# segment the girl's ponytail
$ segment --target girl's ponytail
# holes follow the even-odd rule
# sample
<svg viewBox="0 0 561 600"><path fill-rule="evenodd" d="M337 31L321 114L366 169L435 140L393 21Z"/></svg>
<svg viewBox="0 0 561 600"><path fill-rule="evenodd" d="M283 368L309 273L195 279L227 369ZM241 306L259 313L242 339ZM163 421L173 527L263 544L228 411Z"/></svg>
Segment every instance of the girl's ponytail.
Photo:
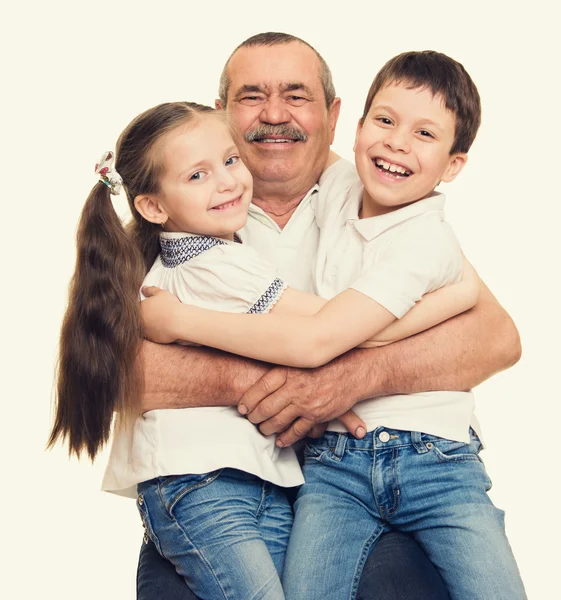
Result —
<svg viewBox="0 0 561 600"><path fill-rule="evenodd" d="M68 440L70 454L79 455L84 450L93 459L110 435L113 411L137 409L142 387L139 354L142 337L139 301L139 293L143 278L159 253L159 226L141 218L134 205L135 198L142 194L160 194L160 177L164 171L159 144L166 134L201 116L216 113L211 107L187 102L163 103L137 116L121 134L116 146L116 172L112 168L113 153L106 153L96 168L102 179L92 190L83 209L77 235L77 262L69 293L69 302L61 332L58 371L56 416L47 446L52 446L60 438ZM112 205L110 192L118 193L121 183L125 190L133 219L125 231Z"/></svg>
<svg viewBox="0 0 561 600"><path fill-rule="evenodd" d="M108 186L101 180L92 190L82 211L77 234L77 262L69 290L69 302L61 330L55 420L48 443L50 447L60 438L68 440L69 452L78 456L85 450L92 460L110 436L113 412L134 408L140 396L142 383L138 357L142 334L138 293L145 272L144 261L138 247L125 232L120 219L113 207Z"/></svg>

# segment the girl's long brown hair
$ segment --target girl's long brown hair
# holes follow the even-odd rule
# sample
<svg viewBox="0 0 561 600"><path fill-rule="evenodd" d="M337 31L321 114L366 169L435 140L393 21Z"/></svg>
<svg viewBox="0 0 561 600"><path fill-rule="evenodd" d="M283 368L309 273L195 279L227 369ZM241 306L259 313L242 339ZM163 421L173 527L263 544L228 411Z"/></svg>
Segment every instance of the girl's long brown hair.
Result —
<svg viewBox="0 0 561 600"><path fill-rule="evenodd" d="M87 199L80 218L77 235L77 258L75 271L70 284L68 305L61 330L58 369L55 419L48 443L49 448L60 438L67 440L70 454L86 451L92 460L109 438L113 412L138 409L142 385L141 361L138 356L143 334L139 304L139 291L143 279L159 252L158 226L143 219L134 207L134 199L140 194L158 194L164 167L155 150L157 142L168 132L189 121L198 114L214 112L212 108L187 102L161 104L143 113L133 120L120 136L116 148L116 168L122 178L133 219L125 230L113 207L109 188L101 181L95 185Z"/></svg>

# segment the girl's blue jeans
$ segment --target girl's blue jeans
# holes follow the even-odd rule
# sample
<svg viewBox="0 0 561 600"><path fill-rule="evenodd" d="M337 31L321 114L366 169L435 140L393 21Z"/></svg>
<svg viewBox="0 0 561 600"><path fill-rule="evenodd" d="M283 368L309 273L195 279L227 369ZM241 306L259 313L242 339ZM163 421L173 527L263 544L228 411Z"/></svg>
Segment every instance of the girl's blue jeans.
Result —
<svg viewBox="0 0 561 600"><path fill-rule="evenodd" d="M295 505L295 519L283 576L283 586L287 600L347 600L356 598L365 561L384 531L397 530L411 534L418 542L442 576L453 600L523 600L526 595L504 528L504 513L493 505L487 494L491 484L479 455L481 443L472 431L470 443L456 442L420 433L378 428L359 441L346 434L327 433L321 438L309 442L305 450L304 474L306 482L300 489Z"/></svg>
<svg viewBox="0 0 561 600"><path fill-rule="evenodd" d="M284 596L280 580L293 519L292 509L283 489L249 474L233 469L224 468L209 474L160 477L138 485L137 504L147 535L153 542L161 555L170 561L192 591L202 600L283 600Z"/></svg>

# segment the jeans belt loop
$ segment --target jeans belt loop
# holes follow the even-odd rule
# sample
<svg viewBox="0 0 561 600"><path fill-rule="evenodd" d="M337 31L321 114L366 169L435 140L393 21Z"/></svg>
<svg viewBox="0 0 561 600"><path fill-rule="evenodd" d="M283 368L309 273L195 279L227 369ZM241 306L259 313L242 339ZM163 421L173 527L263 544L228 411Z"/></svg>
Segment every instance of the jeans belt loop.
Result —
<svg viewBox="0 0 561 600"><path fill-rule="evenodd" d="M348 434L338 434L337 444L334 450L334 458L338 460L342 459L344 454L348 438Z"/></svg>
<svg viewBox="0 0 561 600"><path fill-rule="evenodd" d="M428 452L426 446L422 440L422 433L414 430L411 434L411 440L412 444L418 453L423 454Z"/></svg>

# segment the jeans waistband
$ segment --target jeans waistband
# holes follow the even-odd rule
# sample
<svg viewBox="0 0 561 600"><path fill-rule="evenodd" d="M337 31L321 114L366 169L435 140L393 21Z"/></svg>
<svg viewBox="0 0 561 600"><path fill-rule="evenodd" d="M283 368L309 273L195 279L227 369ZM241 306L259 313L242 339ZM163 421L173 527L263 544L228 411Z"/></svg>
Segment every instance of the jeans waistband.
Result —
<svg viewBox="0 0 561 600"><path fill-rule="evenodd" d="M318 445L326 445L335 450L341 448L363 450L371 450L402 446L414 446L418 451L423 452L427 450L425 446L428 441L441 439L436 436L414 431L397 430L384 427L378 427L372 431L368 432L363 439L356 439L351 434L345 433L339 433L327 431L324 435L315 442ZM471 436L476 435L470 427Z"/></svg>

